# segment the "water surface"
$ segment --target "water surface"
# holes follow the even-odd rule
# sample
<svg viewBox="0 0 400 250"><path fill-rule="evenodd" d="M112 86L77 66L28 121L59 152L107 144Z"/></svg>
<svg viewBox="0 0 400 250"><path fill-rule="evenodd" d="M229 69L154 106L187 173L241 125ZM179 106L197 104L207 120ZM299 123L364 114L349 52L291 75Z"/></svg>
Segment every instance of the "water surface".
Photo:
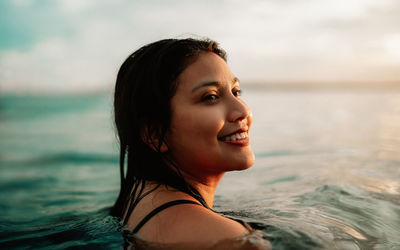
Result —
<svg viewBox="0 0 400 250"><path fill-rule="evenodd" d="M253 109L254 119L251 137L256 157L256 165L247 171L230 173L225 176L217 192L215 208L224 214L245 220L261 231L264 238L270 240L274 249L400 249L400 92L342 91L296 92L245 90L244 97ZM119 186L117 146L111 119L111 98L102 94L82 95L73 96L17 95L0 96L0 247L10 249L38 248L43 249L70 249L79 248L122 249L124 243L121 235L117 230L118 222L107 214L117 195Z"/></svg>

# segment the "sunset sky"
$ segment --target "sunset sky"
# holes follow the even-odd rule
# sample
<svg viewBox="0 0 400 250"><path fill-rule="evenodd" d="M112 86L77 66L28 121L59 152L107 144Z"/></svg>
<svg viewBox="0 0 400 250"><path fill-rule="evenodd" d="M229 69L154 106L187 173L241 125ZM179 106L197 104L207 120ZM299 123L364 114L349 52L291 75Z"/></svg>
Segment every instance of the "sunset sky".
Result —
<svg viewBox="0 0 400 250"><path fill-rule="evenodd" d="M365 82L374 83L389 82L400 83L400 0L252 0L248 1L230 0L207 0L201 1L179 0L149 0L145 1L101 0L1 0L0 5L0 92L16 92L89 91L108 88L114 84L117 70L126 56L140 46L162 38L197 36L206 36L216 40L227 50L232 71L240 78L243 84L249 83L312 82L316 83L335 82Z"/></svg>

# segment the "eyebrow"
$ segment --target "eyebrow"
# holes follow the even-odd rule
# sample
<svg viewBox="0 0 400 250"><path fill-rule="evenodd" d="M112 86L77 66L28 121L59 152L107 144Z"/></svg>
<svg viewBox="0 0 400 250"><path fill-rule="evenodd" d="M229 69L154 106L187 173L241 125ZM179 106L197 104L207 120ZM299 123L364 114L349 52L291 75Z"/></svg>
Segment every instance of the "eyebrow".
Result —
<svg viewBox="0 0 400 250"><path fill-rule="evenodd" d="M213 82L208 82L202 83L192 89L192 93L201 88L207 87L209 86L213 86L220 87L221 85L221 83L216 81L211 81ZM233 84L237 82L240 82L238 78L236 77L234 77L232 81L232 85Z"/></svg>

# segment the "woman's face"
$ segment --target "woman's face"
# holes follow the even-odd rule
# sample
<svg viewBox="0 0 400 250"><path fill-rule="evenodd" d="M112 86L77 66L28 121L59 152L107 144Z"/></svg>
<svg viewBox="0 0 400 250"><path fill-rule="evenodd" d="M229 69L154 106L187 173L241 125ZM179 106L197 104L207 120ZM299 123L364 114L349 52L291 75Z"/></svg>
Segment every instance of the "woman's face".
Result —
<svg viewBox="0 0 400 250"><path fill-rule="evenodd" d="M178 87L175 95L171 101L172 114L170 130L166 138L168 145L168 150L182 171L194 177L202 177L221 173L232 170L241 170L249 168L254 162L254 155L250 147L248 134L252 120L250 109L240 96L240 88L238 80L232 73L223 59L211 52L204 52L199 55L196 61L187 67L178 78Z"/></svg>

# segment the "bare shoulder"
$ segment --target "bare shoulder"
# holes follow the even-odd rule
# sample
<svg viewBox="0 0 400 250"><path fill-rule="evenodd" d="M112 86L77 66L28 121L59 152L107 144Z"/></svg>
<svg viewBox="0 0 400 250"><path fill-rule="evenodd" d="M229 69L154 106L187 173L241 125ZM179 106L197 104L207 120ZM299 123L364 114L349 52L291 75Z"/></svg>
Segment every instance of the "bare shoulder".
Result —
<svg viewBox="0 0 400 250"><path fill-rule="evenodd" d="M155 216L145 224L138 234L138 236L146 240L164 243L187 242L207 242L211 243L227 239L239 237L243 236L249 233L247 229L237 222L233 220L224 217L214 212L199 205L193 204L181 204L164 210Z"/></svg>

